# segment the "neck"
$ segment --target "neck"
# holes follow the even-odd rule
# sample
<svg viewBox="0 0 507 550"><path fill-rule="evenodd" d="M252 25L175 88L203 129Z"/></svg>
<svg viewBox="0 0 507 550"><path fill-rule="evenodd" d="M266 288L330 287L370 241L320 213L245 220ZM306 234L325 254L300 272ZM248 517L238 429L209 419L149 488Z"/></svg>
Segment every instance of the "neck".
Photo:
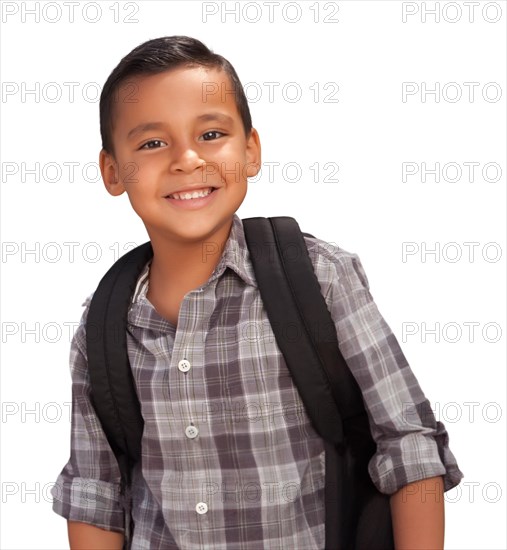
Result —
<svg viewBox="0 0 507 550"><path fill-rule="evenodd" d="M208 280L220 260L232 226L232 220L213 233L198 241L168 241L155 235L150 235L153 249L153 258L150 269L149 283L150 287L162 290L172 288L183 288L190 290L197 288Z"/></svg>

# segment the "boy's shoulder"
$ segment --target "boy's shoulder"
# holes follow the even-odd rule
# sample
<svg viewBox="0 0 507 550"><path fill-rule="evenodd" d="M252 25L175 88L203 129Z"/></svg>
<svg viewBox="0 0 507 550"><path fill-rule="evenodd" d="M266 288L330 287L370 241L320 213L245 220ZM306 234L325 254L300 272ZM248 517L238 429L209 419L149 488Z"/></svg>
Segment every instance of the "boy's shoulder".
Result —
<svg viewBox="0 0 507 550"><path fill-rule="evenodd" d="M360 261L358 254L349 251L341 247L335 242L329 242L315 236L309 236L315 234L299 222L301 221L296 220L302 232L309 256L317 276L322 284L322 279L331 278L336 282L337 279L349 279L350 284L359 277L361 286L367 286L368 282ZM248 249L247 244L244 234L243 220L236 214L234 215L233 230L228 241L233 240L240 253L234 258L244 259L250 256L249 251L245 253L244 249ZM289 250L281 252L288 260L295 259L293 250ZM238 239L241 233L243 233L242 238ZM303 233L308 229L308 234ZM251 266L249 266L249 271L252 271Z"/></svg>
<svg viewBox="0 0 507 550"><path fill-rule="evenodd" d="M369 282L358 254L347 250L341 247L337 243L326 241L317 237L311 237L303 235L316 275L322 286L324 283L330 286L337 283L342 286L346 286L348 289L363 288L369 289Z"/></svg>

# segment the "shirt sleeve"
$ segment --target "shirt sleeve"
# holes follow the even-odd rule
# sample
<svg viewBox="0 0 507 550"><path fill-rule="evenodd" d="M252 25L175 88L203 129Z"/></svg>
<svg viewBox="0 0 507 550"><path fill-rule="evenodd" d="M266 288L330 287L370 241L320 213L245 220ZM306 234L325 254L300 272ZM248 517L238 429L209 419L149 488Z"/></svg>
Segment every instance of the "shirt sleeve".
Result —
<svg viewBox="0 0 507 550"><path fill-rule="evenodd" d="M53 511L71 521L87 523L108 530L124 532L124 513L120 503L120 474L116 459L111 449L90 401L90 388L86 350L86 318L91 295L83 303L86 308L71 343L70 356L70 365L72 384L71 455L52 488Z"/></svg>
<svg viewBox="0 0 507 550"><path fill-rule="evenodd" d="M368 280L358 255L336 248L331 255L331 261L324 269L324 292L336 329L340 350L352 373L361 388L373 438L378 448L369 463L369 473L378 490L385 494L392 494L412 482L435 476L443 476L445 492L457 485L463 477L455 458L449 447L449 436L443 423L436 420L429 401L425 396L392 331L380 313L371 295Z"/></svg>

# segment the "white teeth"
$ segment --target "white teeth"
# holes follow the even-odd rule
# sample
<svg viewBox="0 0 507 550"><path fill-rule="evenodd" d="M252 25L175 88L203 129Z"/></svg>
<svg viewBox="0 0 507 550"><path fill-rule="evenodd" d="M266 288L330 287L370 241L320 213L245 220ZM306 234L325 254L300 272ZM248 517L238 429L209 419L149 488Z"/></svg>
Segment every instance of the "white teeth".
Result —
<svg viewBox="0 0 507 550"><path fill-rule="evenodd" d="M191 192L175 193L169 196L169 198L174 198L180 200L186 200L193 199L206 196L212 192L212 187Z"/></svg>

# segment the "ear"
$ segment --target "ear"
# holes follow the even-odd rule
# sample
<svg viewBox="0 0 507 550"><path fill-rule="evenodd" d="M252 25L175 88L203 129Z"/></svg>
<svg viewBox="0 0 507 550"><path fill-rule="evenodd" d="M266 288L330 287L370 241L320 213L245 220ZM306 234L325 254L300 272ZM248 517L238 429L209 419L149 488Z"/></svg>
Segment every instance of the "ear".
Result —
<svg viewBox="0 0 507 550"><path fill-rule="evenodd" d="M125 190L124 186L119 177L118 165L112 154L102 149L99 156L99 164L102 177L105 186L107 190L111 195L116 196L121 195Z"/></svg>
<svg viewBox="0 0 507 550"><path fill-rule="evenodd" d="M247 140L246 148L247 168L247 177L252 177L256 175L259 171L261 167L261 148L260 139L257 130L253 127Z"/></svg>

